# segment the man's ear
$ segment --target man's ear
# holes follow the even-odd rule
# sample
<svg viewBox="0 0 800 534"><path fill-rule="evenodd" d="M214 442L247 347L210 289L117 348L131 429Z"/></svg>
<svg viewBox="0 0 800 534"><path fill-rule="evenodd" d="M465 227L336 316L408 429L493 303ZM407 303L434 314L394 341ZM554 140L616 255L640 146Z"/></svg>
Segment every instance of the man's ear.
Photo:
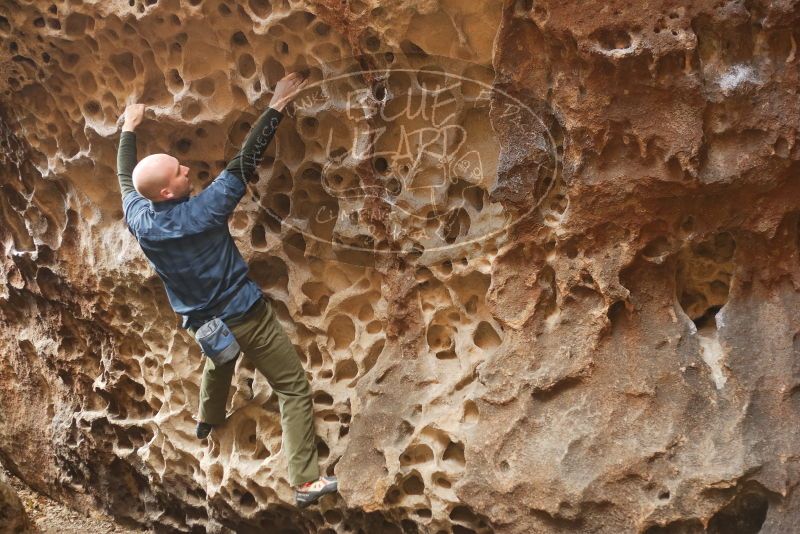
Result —
<svg viewBox="0 0 800 534"><path fill-rule="evenodd" d="M174 198L174 195L170 189L166 188L162 188L159 192L162 198L162 199L167 200Z"/></svg>

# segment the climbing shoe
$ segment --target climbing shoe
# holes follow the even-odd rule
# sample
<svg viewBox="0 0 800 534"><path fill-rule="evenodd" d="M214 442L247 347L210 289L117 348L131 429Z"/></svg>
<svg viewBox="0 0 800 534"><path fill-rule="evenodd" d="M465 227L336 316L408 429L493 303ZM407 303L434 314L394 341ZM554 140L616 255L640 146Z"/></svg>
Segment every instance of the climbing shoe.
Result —
<svg viewBox="0 0 800 534"><path fill-rule="evenodd" d="M214 425L209 424L204 422L198 422L196 428L196 435L198 439L204 439L208 436Z"/></svg>
<svg viewBox="0 0 800 534"><path fill-rule="evenodd" d="M338 488L337 479L333 476L321 476L318 480L307 482L297 487L295 493L296 505L302 509L316 502L323 495L336 492Z"/></svg>

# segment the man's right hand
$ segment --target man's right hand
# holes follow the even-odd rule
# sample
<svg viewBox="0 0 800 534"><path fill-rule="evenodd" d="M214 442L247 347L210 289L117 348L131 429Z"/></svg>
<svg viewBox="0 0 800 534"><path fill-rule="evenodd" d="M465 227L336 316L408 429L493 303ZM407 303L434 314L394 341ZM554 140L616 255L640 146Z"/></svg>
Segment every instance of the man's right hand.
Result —
<svg viewBox="0 0 800 534"><path fill-rule="evenodd" d="M281 79L277 82L273 96L270 102L269 107L278 111L282 111L285 106L292 100L307 83L308 80L303 77L299 72L292 72Z"/></svg>
<svg viewBox="0 0 800 534"><path fill-rule="evenodd" d="M131 104L126 107L124 114L124 121L122 131L134 131L137 126L142 122L144 115L145 108L144 104Z"/></svg>

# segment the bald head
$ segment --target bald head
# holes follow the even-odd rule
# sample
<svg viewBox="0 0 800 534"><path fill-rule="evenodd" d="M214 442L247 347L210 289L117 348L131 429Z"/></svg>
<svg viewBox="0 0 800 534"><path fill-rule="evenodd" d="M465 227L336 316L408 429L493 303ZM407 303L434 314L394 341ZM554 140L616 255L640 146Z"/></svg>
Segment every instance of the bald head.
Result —
<svg viewBox="0 0 800 534"><path fill-rule="evenodd" d="M151 154L138 162L133 171L132 176L134 187L142 196L154 202L176 199L188 196L191 190L188 178L188 168L181 165L177 159L167 154Z"/></svg>

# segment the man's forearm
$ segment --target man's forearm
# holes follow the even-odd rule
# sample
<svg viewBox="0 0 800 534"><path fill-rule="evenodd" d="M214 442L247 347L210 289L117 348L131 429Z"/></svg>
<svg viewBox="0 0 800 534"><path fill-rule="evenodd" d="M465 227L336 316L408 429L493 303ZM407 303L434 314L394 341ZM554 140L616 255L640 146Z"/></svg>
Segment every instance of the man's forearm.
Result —
<svg viewBox="0 0 800 534"><path fill-rule="evenodd" d="M132 130L127 130L123 129L120 140L117 157L117 172L121 194L123 198L129 193L135 191L132 179L132 172L137 163L136 136Z"/></svg>
<svg viewBox="0 0 800 534"><path fill-rule="evenodd" d="M226 167L228 171L245 181L250 179L255 172L256 168L263 158L263 153L274 137L278 126L283 116L282 112L269 107L258 119L245 140L241 150L230 161Z"/></svg>

